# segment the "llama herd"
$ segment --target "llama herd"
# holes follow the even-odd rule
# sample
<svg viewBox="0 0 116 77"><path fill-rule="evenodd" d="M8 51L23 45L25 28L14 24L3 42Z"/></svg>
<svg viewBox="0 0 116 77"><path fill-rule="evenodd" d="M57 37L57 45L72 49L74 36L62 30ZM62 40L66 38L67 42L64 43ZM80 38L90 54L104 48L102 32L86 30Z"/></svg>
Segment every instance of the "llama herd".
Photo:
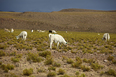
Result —
<svg viewBox="0 0 116 77"><path fill-rule="evenodd" d="M60 43L63 43L65 45L67 45L67 43L63 37L61 35L57 34L52 34L54 33L58 33L54 30L49 30L49 37L50 45L50 49L52 49L52 46L53 42L57 43L57 49ZM22 38L22 40L26 40L27 36L27 32L26 31L22 31L18 36L16 36L17 39ZM105 33L103 36L102 40L105 40L106 42L110 40L110 36L109 33ZM11 31L5 28L3 29L7 32L9 32L13 33L14 31L13 27L12 29L11 27ZM36 31L40 32L44 32L46 31L38 30ZM33 32L33 30L30 31Z"/></svg>

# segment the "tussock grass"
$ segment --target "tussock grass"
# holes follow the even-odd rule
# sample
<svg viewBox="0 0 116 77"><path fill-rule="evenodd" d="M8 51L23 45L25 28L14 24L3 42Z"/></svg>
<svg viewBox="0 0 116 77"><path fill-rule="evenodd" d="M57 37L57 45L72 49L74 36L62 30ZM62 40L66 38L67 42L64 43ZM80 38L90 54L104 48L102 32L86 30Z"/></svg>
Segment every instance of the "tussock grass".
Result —
<svg viewBox="0 0 116 77"><path fill-rule="evenodd" d="M113 61L114 57L110 55L111 56L108 56L107 60L112 61Z"/></svg>
<svg viewBox="0 0 116 77"><path fill-rule="evenodd" d="M1 43L0 45L0 49L6 49L8 47L7 44L2 45Z"/></svg>
<svg viewBox="0 0 116 77"><path fill-rule="evenodd" d="M65 70L60 68L58 71L58 74L61 75L65 74Z"/></svg>
<svg viewBox="0 0 116 77"><path fill-rule="evenodd" d="M49 59L48 57L44 63L46 65L52 65L54 61L52 57L49 57Z"/></svg>
<svg viewBox="0 0 116 77"><path fill-rule="evenodd" d="M55 67L60 67L62 65L59 63L55 62L54 61L52 65Z"/></svg>
<svg viewBox="0 0 116 77"><path fill-rule="evenodd" d="M51 56L51 52L49 51L44 51L40 53L39 54L39 55L46 58L48 55Z"/></svg>
<svg viewBox="0 0 116 77"><path fill-rule="evenodd" d="M47 70L51 71L51 70L55 71L56 69L56 67L52 66L51 66L47 68L49 69Z"/></svg>
<svg viewBox="0 0 116 77"><path fill-rule="evenodd" d="M90 68L84 65L82 65L81 68L83 71L89 71L90 69Z"/></svg>
<svg viewBox="0 0 116 77"><path fill-rule="evenodd" d="M39 55L35 53L35 54L30 52L26 55L28 55L27 60L27 61L40 62L43 60Z"/></svg>
<svg viewBox="0 0 116 77"><path fill-rule="evenodd" d="M56 76L56 72L49 72L47 75L47 77L55 77Z"/></svg>
<svg viewBox="0 0 116 77"><path fill-rule="evenodd" d="M6 53L1 50L0 51L0 57L7 55L6 54Z"/></svg>
<svg viewBox="0 0 116 77"><path fill-rule="evenodd" d="M112 69L110 69L105 73L109 75L116 76L116 71Z"/></svg>
<svg viewBox="0 0 116 77"><path fill-rule="evenodd" d="M33 69L31 68L29 69L24 69L23 71L23 75L29 76L30 75L33 73Z"/></svg>
<svg viewBox="0 0 116 77"><path fill-rule="evenodd" d="M65 74L62 76L59 77L71 77L69 75Z"/></svg>
<svg viewBox="0 0 116 77"><path fill-rule="evenodd" d="M94 69L96 71L103 68L103 66L98 64L99 63L92 63L91 65L92 69Z"/></svg>
<svg viewBox="0 0 116 77"><path fill-rule="evenodd" d="M74 63L74 62L70 57L68 60L67 58L67 63L70 64Z"/></svg>
<svg viewBox="0 0 116 77"><path fill-rule="evenodd" d="M3 64L2 63L1 68L5 71L3 72L8 72L9 70L13 70L14 69L14 65L8 64L7 65Z"/></svg>
<svg viewBox="0 0 116 77"><path fill-rule="evenodd" d="M16 57L12 58L11 57L11 61L15 62L19 62L19 58L14 58Z"/></svg>
<svg viewBox="0 0 116 77"><path fill-rule="evenodd" d="M37 69L37 74L39 72L40 73L45 72L45 69L42 67L41 67Z"/></svg>
<svg viewBox="0 0 116 77"><path fill-rule="evenodd" d="M11 74L5 74L5 77L20 77L14 73L9 73Z"/></svg>
<svg viewBox="0 0 116 77"><path fill-rule="evenodd" d="M16 36L23 30L17 30L13 33L4 32L3 30L0 30L0 50L0 57L6 56L6 53L2 51L4 51L6 49L11 47L11 46L17 49L17 50L13 52L7 53L11 58L12 56L11 61L15 62L19 62L21 57L25 54L17 54L17 51L23 50L28 51L33 51L33 48L36 49L37 53L33 53L29 52L26 54L27 60L27 61L38 62L40 63L41 62L44 60L44 64L52 67L48 67L48 70L54 71L55 70L59 67L63 66L62 65L54 60L52 56L51 50L49 50L49 43L48 32L42 33L40 33L36 31L33 33L32 33L28 30L26 30L28 33L27 39L25 41L21 39L18 39L17 41ZM71 51L71 54L74 53L73 55L75 55L77 53L84 53L91 54L95 53L97 54L101 54L105 53L105 55L112 54L113 54L116 47L116 34L110 33L111 37L111 40L107 42L101 40L103 33L100 33L99 37L97 34L98 33L82 32L70 32L66 33L63 31L58 31L58 34L62 35L68 43L68 46L64 46L62 43L59 47L59 49L56 48L56 44L53 45L53 50L60 51L57 53L63 52L63 55L66 51L66 53L70 53ZM86 59L86 58L82 60L80 57L76 57L74 60L66 56L62 56L62 61L64 61L66 63L71 64L72 67L75 68L83 70L84 72L86 71L90 71L88 70L93 69L96 71L103 68L103 66L97 63L96 63L94 59ZM114 56L110 56L107 58L110 62L111 60L113 64L116 64L116 62L113 57ZM49 71L48 76L49 77L56 76L56 72L52 73L50 72ZM45 69L41 68L40 68L36 71L39 72L45 72ZM3 66L3 69L5 66L5 71L8 72L8 69L6 69L6 65L2 65L4 64L2 62L0 66ZM87 63L92 67L89 67L85 65L83 65L83 62ZM81 74L83 75L79 75L76 77L85 77L85 74ZM66 76L65 73L63 75L64 77ZM49 74L50 73L50 76Z"/></svg>

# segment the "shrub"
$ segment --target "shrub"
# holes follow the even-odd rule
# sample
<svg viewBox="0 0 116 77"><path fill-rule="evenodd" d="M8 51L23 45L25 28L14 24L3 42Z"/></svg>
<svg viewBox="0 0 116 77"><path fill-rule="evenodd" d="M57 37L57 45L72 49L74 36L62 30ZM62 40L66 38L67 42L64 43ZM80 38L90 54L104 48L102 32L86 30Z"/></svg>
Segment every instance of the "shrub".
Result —
<svg viewBox="0 0 116 77"><path fill-rule="evenodd" d="M6 49L7 45L5 44L6 45L1 45L0 43L0 49Z"/></svg>
<svg viewBox="0 0 116 77"><path fill-rule="evenodd" d="M89 63L87 62L89 61L85 58L84 57L83 62Z"/></svg>
<svg viewBox="0 0 116 77"><path fill-rule="evenodd" d="M69 49L67 50L72 50L73 48L69 46L65 48Z"/></svg>
<svg viewBox="0 0 116 77"><path fill-rule="evenodd" d="M29 52L28 54L27 61L33 60L31 61L36 62L41 62L42 61L42 57L41 59L38 54L34 54Z"/></svg>
<svg viewBox="0 0 116 77"><path fill-rule="evenodd" d="M1 67L4 71L4 72L8 72L8 70L13 70L14 69L14 65L6 64L8 65L2 64Z"/></svg>
<svg viewBox="0 0 116 77"><path fill-rule="evenodd" d="M75 75L76 73L77 77L79 75L79 71L76 71Z"/></svg>
<svg viewBox="0 0 116 77"><path fill-rule="evenodd" d="M4 72L8 72L8 69L6 68L5 67Z"/></svg>
<svg viewBox="0 0 116 77"><path fill-rule="evenodd" d="M71 54L72 53L76 54L78 52L76 51L71 50Z"/></svg>
<svg viewBox="0 0 116 77"><path fill-rule="evenodd" d="M65 49L62 49L63 52L67 52L69 50Z"/></svg>
<svg viewBox="0 0 116 77"><path fill-rule="evenodd" d="M18 54L17 53L16 58L21 58L22 56L22 54Z"/></svg>
<svg viewBox="0 0 116 77"><path fill-rule="evenodd" d="M44 49L40 47L39 48L38 46L37 51L43 51Z"/></svg>
<svg viewBox="0 0 116 77"><path fill-rule="evenodd" d="M86 77L86 75L84 74L79 75L81 76L76 76L79 77Z"/></svg>
<svg viewBox="0 0 116 77"><path fill-rule="evenodd" d="M56 73L54 72L49 72L47 75L47 77L55 77L56 75Z"/></svg>
<svg viewBox="0 0 116 77"><path fill-rule="evenodd" d="M3 70L7 67L6 66L5 64L2 64L1 67Z"/></svg>
<svg viewBox="0 0 116 77"><path fill-rule="evenodd" d="M33 73L33 69L31 68L29 69L24 69L23 71L23 75L27 75L28 76L32 74Z"/></svg>
<svg viewBox="0 0 116 77"><path fill-rule="evenodd" d="M65 72L66 71L60 68L58 71L58 74L63 75Z"/></svg>
<svg viewBox="0 0 116 77"><path fill-rule="evenodd" d="M72 67L76 68L80 68L81 64L82 64L82 60L78 57L76 59L76 63L75 61L72 65Z"/></svg>
<svg viewBox="0 0 116 77"><path fill-rule="evenodd" d="M20 77L14 74L15 73L10 73L10 75L8 76L4 76L7 77Z"/></svg>
<svg viewBox="0 0 116 77"><path fill-rule="evenodd" d="M70 57L68 60L67 58L67 63L70 64L72 64L74 62Z"/></svg>
<svg viewBox="0 0 116 77"><path fill-rule="evenodd" d="M66 56L62 56L63 58L63 60L67 60L69 58Z"/></svg>
<svg viewBox="0 0 116 77"><path fill-rule="evenodd" d="M85 58L84 57L83 62L90 63L94 63L96 62L92 59L87 59Z"/></svg>
<svg viewBox="0 0 116 77"><path fill-rule="evenodd" d="M92 69L94 69L96 72L99 68L100 69L104 67L102 66L97 63L92 63L91 65Z"/></svg>
<svg viewBox="0 0 116 77"><path fill-rule="evenodd" d="M52 66L51 66L49 67L48 68L49 71L54 70L55 72L56 68Z"/></svg>
<svg viewBox="0 0 116 77"><path fill-rule="evenodd" d="M51 56L51 52L49 51L45 51L41 53L38 54L41 56L46 58L48 54L49 55Z"/></svg>
<svg viewBox="0 0 116 77"><path fill-rule="evenodd" d="M9 56L16 56L17 52L15 51L11 53L10 52Z"/></svg>
<svg viewBox="0 0 116 77"><path fill-rule="evenodd" d="M105 73L102 71L101 70L100 75L103 75Z"/></svg>
<svg viewBox="0 0 116 77"><path fill-rule="evenodd" d="M14 58L16 57L12 58L11 57L11 61L15 62L19 62L19 58Z"/></svg>
<svg viewBox="0 0 116 77"><path fill-rule="evenodd" d="M66 74L62 76L59 77L70 77L70 76Z"/></svg>
<svg viewBox="0 0 116 77"><path fill-rule="evenodd" d="M115 58L114 57L110 55L107 59L107 60L111 61Z"/></svg>
<svg viewBox="0 0 116 77"><path fill-rule="evenodd" d="M61 65L61 64L54 62L53 65L55 67L60 67Z"/></svg>
<svg viewBox="0 0 116 77"><path fill-rule="evenodd" d="M2 64L2 62L0 62L0 67Z"/></svg>
<svg viewBox="0 0 116 77"><path fill-rule="evenodd" d="M77 61L73 63L72 66L72 67L76 68L80 68L80 67L82 63L83 62Z"/></svg>
<svg viewBox="0 0 116 77"><path fill-rule="evenodd" d="M5 52L1 51L0 52L0 57L7 55L6 54Z"/></svg>
<svg viewBox="0 0 116 77"><path fill-rule="evenodd" d="M82 61L80 57L76 57L76 61L80 61L78 62L82 63Z"/></svg>
<svg viewBox="0 0 116 77"><path fill-rule="evenodd" d="M40 68L36 71L39 72L45 72L45 69L44 68Z"/></svg>
<svg viewBox="0 0 116 77"><path fill-rule="evenodd" d="M112 63L115 64L116 64L116 60L112 60Z"/></svg>
<svg viewBox="0 0 116 77"><path fill-rule="evenodd" d="M112 69L109 69L106 73L106 74L114 76L116 76L116 72Z"/></svg>
<svg viewBox="0 0 116 77"><path fill-rule="evenodd" d="M9 70L13 70L14 69L14 65L7 64L6 68Z"/></svg>
<svg viewBox="0 0 116 77"><path fill-rule="evenodd" d="M49 58L44 62L46 64L44 65L49 65L53 63L53 59L51 57Z"/></svg>
<svg viewBox="0 0 116 77"><path fill-rule="evenodd" d="M85 66L84 64L82 67L81 65L81 69L84 71L89 71L90 69L90 68Z"/></svg>

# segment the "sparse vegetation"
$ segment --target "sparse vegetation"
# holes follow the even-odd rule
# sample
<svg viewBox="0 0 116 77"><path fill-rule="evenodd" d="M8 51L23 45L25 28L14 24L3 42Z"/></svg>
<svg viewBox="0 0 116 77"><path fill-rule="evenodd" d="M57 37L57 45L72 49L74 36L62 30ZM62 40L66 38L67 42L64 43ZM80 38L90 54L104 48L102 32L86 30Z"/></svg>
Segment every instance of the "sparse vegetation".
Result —
<svg viewBox="0 0 116 77"><path fill-rule="evenodd" d="M71 77L69 75L65 74L62 76L59 77Z"/></svg>
<svg viewBox="0 0 116 77"><path fill-rule="evenodd" d="M51 52L49 51L45 51L41 53L38 54L41 56L46 58L48 55L51 56Z"/></svg>
<svg viewBox="0 0 116 77"><path fill-rule="evenodd" d="M6 53L0 50L0 57L7 55L6 54Z"/></svg>
<svg viewBox="0 0 116 77"><path fill-rule="evenodd" d="M52 57L48 58L47 58L45 62L45 65L51 65L54 61L52 58Z"/></svg>
<svg viewBox="0 0 116 77"><path fill-rule="evenodd" d="M116 71L112 69L110 69L105 73L109 75L116 76Z"/></svg>
<svg viewBox="0 0 116 77"><path fill-rule="evenodd" d="M56 62L54 62L53 65L55 67L60 67L62 65Z"/></svg>
<svg viewBox="0 0 116 77"><path fill-rule="evenodd" d="M47 68L49 69L47 70L51 71L51 70L55 71L57 69L55 67L51 66Z"/></svg>
<svg viewBox="0 0 116 77"><path fill-rule="evenodd" d="M14 58L16 57L10 59L14 62L19 62L19 58Z"/></svg>
<svg viewBox="0 0 116 77"><path fill-rule="evenodd" d="M67 63L72 64L74 62L70 57L67 61Z"/></svg>
<svg viewBox="0 0 116 77"><path fill-rule="evenodd" d="M110 55L107 59L107 60L111 61L115 58L114 57Z"/></svg>
<svg viewBox="0 0 116 77"><path fill-rule="evenodd" d="M63 75L65 72L66 71L60 68L58 71L59 76L60 75Z"/></svg>
<svg viewBox="0 0 116 77"><path fill-rule="evenodd" d="M42 68L38 68L37 72L41 73L46 71L45 70L45 69L41 67Z"/></svg>
<svg viewBox="0 0 116 77"><path fill-rule="evenodd" d="M102 66L97 63L92 63L91 65L92 69L94 69L96 71L103 68L103 66Z"/></svg>
<svg viewBox="0 0 116 77"><path fill-rule="evenodd" d="M8 72L9 70L13 70L14 69L14 65L6 64L8 65L2 64L1 67L4 71L4 72Z"/></svg>
<svg viewBox="0 0 116 77"><path fill-rule="evenodd" d="M34 62L41 62L42 60L41 56L40 58L39 55L35 53L36 54L34 54L30 52L28 54L27 61L31 61L32 60Z"/></svg>
<svg viewBox="0 0 116 77"><path fill-rule="evenodd" d="M31 33L29 30L25 30L29 33L28 34L26 42L21 39L17 40L15 36L18 35L21 30L16 30L16 32L11 34L5 33L4 34L3 30L0 30L1 33L0 34L1 35L0 40L1 38L0 43L1 46L0 51L0 67L1 73L6 73L8 77L12 76L9 73L14 72L12 73L16 72L16 76L20 77L22 75L31 76L29 77L42 76L53 77L57 76L62 77L70 77L72 74L77 77L85 77L86 75L90 76L89 72L96 72L100 75L110 75L115 76L115 69L109 69L108 71L104 72L106 71L102 71L110 66L113 68L116 63L115 57L114 57L116 45L116 40L115 42L116 37L115 34L111 33L110 33L112 38L111 39L109 42L105 42L101 40L102 35L104 33L100 33L101 35L97 36L97 33L79 32L68 32L67 34L63 31L58 31L58 33L62 35L66 40L68 42L68 46L60 45L59 49L56 48L57 45L56 44L53 46L53 50L50 50L49 47L49 43L48 34L47 32L43 33L42 33L35 31L35 33ZM33 72L29 69L22 68L23 67L31 67L33 70ZM22 73L18 73L18 71L23 71ZM99 60L102 61L99 65ZM109 64L110 62L110 65L108 66L106 65L105 64ZM16 69L14 69L14 66L16 66ZM104 61L106 59L109 61ZM10 64L7 66L8 62ZM9 70L13 70L11 71L9 72ZM84 74L82 73L87 72ZM104 63L104 64L103 65L101 64ZM102 66L104 65L106 67ZM20 70L17 69L19 69L20 67ZM48 72L49 69L49 74ZM74 71L77 70L76 72ZM35 67L36 65L36 69Z"/></svg>
<svg viewBox="0 0 116 77"><path fill-rule="evenodd" d="M49 72L47 75L47 77L55 77L56 75L56 73L54 72Z"/></svg>
<svg viewBox="0 0 116 77"><path fill-rule="evenodd" d="M33 73L33 69L31 68L29 69L24 69L23 71L23 75L27 75L28 76L32 74Z"/></svg>
<svg viewBox="0 0 116 77"><path fill-rule="evenodd" d="M6 43L5 45L0 44L0 49L6 49L6 47L8 47Z"/></svg>
<svg viewBox="0 0 116 77"><path fill-rule="evenodd" d="M82 65L81 68L83 71L89 71L90 69L90 68L84 65Z"/></svg>

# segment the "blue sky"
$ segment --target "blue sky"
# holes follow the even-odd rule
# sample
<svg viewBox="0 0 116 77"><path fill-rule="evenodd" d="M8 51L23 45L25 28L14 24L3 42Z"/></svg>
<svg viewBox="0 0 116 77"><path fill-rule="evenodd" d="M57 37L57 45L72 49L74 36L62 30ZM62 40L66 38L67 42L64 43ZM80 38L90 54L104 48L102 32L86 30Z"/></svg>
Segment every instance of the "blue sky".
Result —
<svg viewBox="0 0 116 77"><path fill-rule="evenodd" d="M59 11L63 9L74 8L80 9L84 9L99 10L116 10L116 0L0 0L0 11L8 11L23 12L27 11L38 12L46 12Z"/></svg>

